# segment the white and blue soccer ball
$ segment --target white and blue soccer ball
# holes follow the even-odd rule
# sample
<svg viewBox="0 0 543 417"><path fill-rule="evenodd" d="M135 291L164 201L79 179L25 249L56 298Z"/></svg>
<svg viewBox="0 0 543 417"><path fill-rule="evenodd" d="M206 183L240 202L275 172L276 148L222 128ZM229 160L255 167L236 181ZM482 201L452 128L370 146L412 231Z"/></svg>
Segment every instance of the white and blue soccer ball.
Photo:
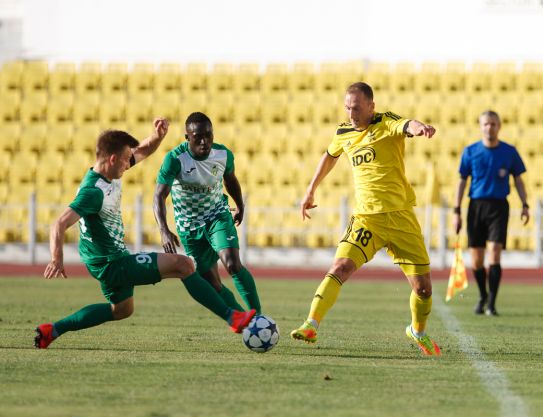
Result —
<svg viewBox="0 0 543 417"><path fill-rule="evenodd" d="M279 337L279 329L275 321L270 316L262 315L255 315L246 328L245 327L242 333L242 338L245 345L251 350L255 352L262 353L269 351L278 343Z"/></svg>

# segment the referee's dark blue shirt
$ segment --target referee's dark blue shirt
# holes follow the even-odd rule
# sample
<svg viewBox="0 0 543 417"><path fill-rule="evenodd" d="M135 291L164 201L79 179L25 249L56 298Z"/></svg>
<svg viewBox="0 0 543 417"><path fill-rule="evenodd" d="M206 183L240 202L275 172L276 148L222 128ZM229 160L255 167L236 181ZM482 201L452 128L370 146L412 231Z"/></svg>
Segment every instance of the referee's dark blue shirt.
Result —
<svg viewBox="0 0 543 417"><path fill-rule="evenodd" d="M470 199L505 199L510 192L509 179L509 175L518 176L526 171L524 164L520 156L515 147L504 142L500 141L497 147L491 148L484 146L483 142L480 141L466 147L463 152L459 169L460 176L465 179L471 175L471 184L469 192Z"/></svg>

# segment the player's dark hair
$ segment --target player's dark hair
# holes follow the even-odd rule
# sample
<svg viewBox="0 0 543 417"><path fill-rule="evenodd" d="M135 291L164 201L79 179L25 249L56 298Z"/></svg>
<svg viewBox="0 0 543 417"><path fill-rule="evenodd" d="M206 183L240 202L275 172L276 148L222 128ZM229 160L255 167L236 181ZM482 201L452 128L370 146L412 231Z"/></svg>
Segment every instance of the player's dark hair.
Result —
<svg viewBox="0 0 543 417"><path fill-rule="evenodd" d="M371 86L366 83L362 82L358 82L351 84L347 89L347 93L360 92L367 98L371 100L374 98L373 91L371 87Z"/></svg>
<svg viewBox="0 0 543 417"><path fill-rule="evenodd" d="M207 115L201 112L194 112L190 114L186 120L185 125L187 128L190 124L195 123L201 123L208 124L212 127L212 123L211 121Z"/></svg>
<svg viewBox="0 0 543 417"><path fill-rule="evenodd" d="M134 148L139 145L139 141L126 132L117 130L106 130L100 134L97 141L96 152L96 157L107 157L114 154L117 154L123 150L127 146Z"/></svg>
<svg viewBox="0 0 543 417"><path fill-rule="evenodd" d="M496 112L492 110L486 110L480 114L479 119L484 116L492 117L496 118L501 124L501 120L500 117L497 112Z"/></svg>

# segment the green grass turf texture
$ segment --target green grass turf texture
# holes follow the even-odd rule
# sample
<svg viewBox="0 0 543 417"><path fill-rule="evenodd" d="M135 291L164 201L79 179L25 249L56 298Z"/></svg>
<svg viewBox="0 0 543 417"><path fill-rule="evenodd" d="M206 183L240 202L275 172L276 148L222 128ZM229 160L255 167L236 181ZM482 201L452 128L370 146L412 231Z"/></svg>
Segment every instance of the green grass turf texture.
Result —
<svg viewBox="0 0 543 417"><path fill-rule="evenodd" d="M428 333L442 346L442 358L424 358L405 336L404 328L410 321L408 284L404 282L352 281L344 285L338 301L321 326L317 345L307 345L289 338L289 332L305 319L318 280L257 280L264 310L278 322L281 332L279 344L266 354L252 353L242 344L241 336L231 333L225 324L191 299L179 281L169 279L155 286L137 287L135 295L136 314L126 320L63 335L46 350L33 349L33 330L36 324L58 319L90 303L103 302L98 285L93 279L2 278L0 283L0 416L101 416L161 417L176 416L313 416L500 416L499 404L485 389L470 361L460 350L456 338L448 332L436 313L431 316ZM543 416L543 314L542 310L543 286L511 285L504 284L499 299L500 317L476 316L471 312L478 293L473 285L449 303L464 332L475 338L487 360L493 361L506 376L511 390L525 401L530 416ZM445 282L434 284L434 295L443 298Z"/></svg>

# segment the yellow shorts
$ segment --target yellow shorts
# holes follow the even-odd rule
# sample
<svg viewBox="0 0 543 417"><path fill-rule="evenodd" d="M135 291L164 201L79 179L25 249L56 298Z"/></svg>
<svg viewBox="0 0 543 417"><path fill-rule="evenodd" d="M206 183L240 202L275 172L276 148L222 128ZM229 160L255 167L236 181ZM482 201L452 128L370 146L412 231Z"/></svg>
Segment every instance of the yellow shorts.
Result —
<svg viewBox="0 0 543 417"><path fill-rule="evenodd" d="M394 263L399 265L405 275L421 275L430 272L430 263L428 253L424 243L421 229L413 210L406 210L366 215L353 215L347 228L337 248L335 258L348 258L354 261L357 268L370 261L379 249L386 247L388 253L393 259Z"/></svg>

